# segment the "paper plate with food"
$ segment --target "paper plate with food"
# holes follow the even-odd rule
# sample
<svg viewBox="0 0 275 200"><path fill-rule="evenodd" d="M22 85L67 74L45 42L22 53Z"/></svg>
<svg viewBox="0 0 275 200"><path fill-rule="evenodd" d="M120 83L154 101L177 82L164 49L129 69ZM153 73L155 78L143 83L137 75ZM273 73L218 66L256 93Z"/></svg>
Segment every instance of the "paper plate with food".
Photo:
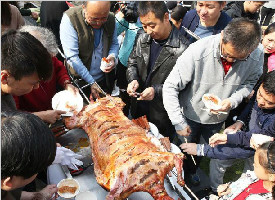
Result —
<svg viewBox="0 0 275 200"><path fill-rule="evenodd" d="M57 190L58 195L64 198L72 198L76 196L79 192L80 191L80 187L79 182L72 178L68 178L60 181L57 185L58 191Z"/></svg>
<svg viewBox="0 0 275 200"><path fill-rule="evenodd" d="M64 89L63 91L56 93L52 99L52 108L55 110L61 110L66 112L66 114L61 114L64 116L72 116L75 112L77 113L81 111L83 107L83 99L79 93L75 94L69 91L65 90Z"/></svg>
<svg viewBox="0 0 275 200"><path fill-rule="evenodd" d="M211 94L206 93L208 94L204 94L202 98L202 100L204 103L206 108L209 109L217 110L221 109L222 105L221 107L221 100L218 96Z"/></svg>

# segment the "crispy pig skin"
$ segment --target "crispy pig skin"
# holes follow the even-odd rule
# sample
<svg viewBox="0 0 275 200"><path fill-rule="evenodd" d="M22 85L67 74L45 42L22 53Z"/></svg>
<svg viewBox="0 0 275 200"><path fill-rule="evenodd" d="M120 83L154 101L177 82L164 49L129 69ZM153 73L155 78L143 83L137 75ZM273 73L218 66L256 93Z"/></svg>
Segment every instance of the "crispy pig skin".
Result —
<svg viewBox="0 0 275 200"><path fill-rule="evenodd" d="M90 140L92 151L92 157L94 164L94 168L97 181L102 187L110 191L106 198L108 200L118 200L127 198L132 192L142 191L150 193L155 200L173 200L168 195L164 187L164 179L167 173L176 167L178 175L178 183L183 186L184 182L182 176L183 154L176 154L165 151L160 144L153 143L151 139L147 135L147 131L134 123L125 116L122 111L124 104L120 98L107 96L89 104L78 114L65 120L66 127L71 128L83 128L88 135Z"/></svg>

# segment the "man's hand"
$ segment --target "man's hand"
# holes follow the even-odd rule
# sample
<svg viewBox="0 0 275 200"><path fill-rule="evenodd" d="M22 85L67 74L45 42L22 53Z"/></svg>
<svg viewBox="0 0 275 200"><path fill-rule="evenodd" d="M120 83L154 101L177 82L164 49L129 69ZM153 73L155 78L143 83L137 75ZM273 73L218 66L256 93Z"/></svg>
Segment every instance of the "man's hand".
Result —
<svg viewBox="0 0 275 200"><path fill-rule="evenodd" d="M243 123L239 121L237 121L237 122L225 129L223 133L226 134L231 134L236 133L239 129L240 131L243 125Z"/></svg>
<svg viewBox="0 0 275 200"><path fill-rule="evenodd" d="M147 88L142 92L140 96L137 100L149 100L147 101L153 100L155 95L155 91L153 87L149 87Z"/></svg>
<svg viewBox="0 0 275 200"><path fill-rule="evenodd" d="M52 124L56 122L57 120L61 118L61 114L65 114L66 113L65 111L57 110L48 110L46 111L34 112L33 114L37 116L43 120L45 122Z"/></svg>
<svg viewBox="0 0 275 200"><path fill-rule="evenodd" d="M188 126L184 129L182 130L177 130L177 134L181 135L182 136L189 136L191 132L191 130L190 126L186 125Z"/></svg>
<svg viewBox="0 0 275 200"><path fill-rule="evenodd" d="M40 193L44 198L42 199L56 199L58 197L57 193L58 189L56 185L54 184L50 185L48 185L39 192L37 193ZM55 193L56 195L53 198L53 196Z"/></svg>
<svg viewBox="0 0 275 200"><path fill-rule="evenodd" d="M108 66L105 67L103 71L103 72L108 73L112 71L114 69L115 65L115 58L111 55L109 55L106 59L108 62Z"/></svg>
<svg viewBox="0 0 275 200"><path fill-rule="evenodd" d="M221 108L217 110L215 110L211 109L210 112L214 114L219 114L219 112L227 112L231 109L232 105L231 101L229 100L231 99L226 98L228 99L224 99L221 103Z"/></svg>
<svg viewBox="0 0 275 200"><path fill-rule="evenodd" d="M197 144L195 143L184 143L180 145L181 149L188 154L193 155L197 155Z"/></svg>
<svg viewBox="0 0 275 200"><path fill-rule="evenodd" d="M130 84L129 82L127 89L127 93L130 95L128 96L137 97L136 94L136 90L138 89L139 85L138 81L137 80L133 80Z"/></svg>
<svg viewBox="0 0 275 200"><path fill-rule="evenodd" d="M211 137L210 137L209 141L209 145L212 147L213 147L219 144L226 144L227 142L227 134L221 134L217 133L215 134Z"/></svg>
<svg viewBox="0 0 275 200"><path fill-rule="evenodd" d="M74 86L71 84L66 84L65 89L66 90L70 91L71 92L75 95L77 95L79 93L79 89Z"/></svg>
<svg viewBox="0 0 275 200"><path fill-rule="evenodd" d="M219 198L221 196L223 196L230 193L231 189L229 187L229 183L225 184L223 184L218 186L217 190Z"/></svg>
<svg viewBox="0 0 275 200"><path fill-rule="evenodd" d="M90 100L92 100L100 98L100 96L99 92L97 88L97 85L93 83L91 86L91 91Z"/></svg>

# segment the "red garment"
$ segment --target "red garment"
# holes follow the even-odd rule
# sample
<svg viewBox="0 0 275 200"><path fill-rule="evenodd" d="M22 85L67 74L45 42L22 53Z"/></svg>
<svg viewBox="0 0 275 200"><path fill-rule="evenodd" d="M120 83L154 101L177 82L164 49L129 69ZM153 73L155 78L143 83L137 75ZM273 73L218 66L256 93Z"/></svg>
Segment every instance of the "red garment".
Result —
<svg viewBox="0 0 275 200"><path fill-rule="evenodd" d="M225 59L221 58L224 70L225 74L226 75L231 67L232 67L233 62L229 62Z"/></svg>
<svg viewBox="0 0 275 200"><path fill-rule="evenodd" d="M234 200L243 200L247 198L250 194L254 194L269 193L269 191L264 188L263 185L263 180L260 180L250 185L241 193L236 197L235 196Z"/></svg>
<svg viewBox="0 0 275 200"><path fill-rule="evenodd" d="M40 86L39 88L34 90L30 93L22 96L16 97L15 95L14 97L16 104L18 110L21 110L31 112L35 112L48 110L52 109L51 103L52 97L56 94L57 90L56 88L58 83L63 89L64 83L66 80L70 80L70 77L69 77L66 69L62 62L57 59L56 57L52 57L53 69L53 73L52 78L51 80L46 82L42 81L40 82Z"/></svg>

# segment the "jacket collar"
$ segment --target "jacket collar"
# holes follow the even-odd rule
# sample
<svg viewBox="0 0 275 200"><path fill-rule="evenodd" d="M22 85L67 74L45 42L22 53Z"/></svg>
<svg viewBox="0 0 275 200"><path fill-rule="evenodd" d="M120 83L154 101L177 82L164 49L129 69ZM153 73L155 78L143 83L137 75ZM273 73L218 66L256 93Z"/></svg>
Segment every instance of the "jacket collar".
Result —
<svg viewBox="0 0 275 200"><path fill-rule="evenodd" d="M220 46L221 34L217 34L215 38L213 39L215 40L214 43L214 57L216 58L220 58Z"/></svg>

